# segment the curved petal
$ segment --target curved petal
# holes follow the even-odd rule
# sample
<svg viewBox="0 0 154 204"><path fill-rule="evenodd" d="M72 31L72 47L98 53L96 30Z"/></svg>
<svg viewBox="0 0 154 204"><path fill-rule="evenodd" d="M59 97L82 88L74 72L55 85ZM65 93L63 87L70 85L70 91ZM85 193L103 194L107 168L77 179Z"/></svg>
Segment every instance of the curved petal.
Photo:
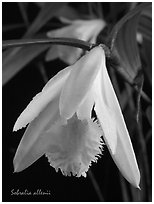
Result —
<svg viewBox="0 0 154 204"><path fill-rule="evenodd" d="M62 23L69 24L73 24L74 21L76 21L76 20L72 20L62 16L59 17L59 18Z"/></svg>
<svg viewBox="0 0 154 204"><path fill-rule="evenodd" d="M87 41L90 41L91 43L95 43L96 41L97 36L101 30L105 27L106 23L101 19L85 20L77 20L71 21L67 19L64 19L65 24L66 22L70 24L62 28L54 30L48 32L47 35L49 38L54 37L62 37L79 39ZM55 53L52 54L53 49L49 50L49 51L47 54L46 59L47 61L52 60L58 57L63 61L68 64L72 64L76 62L81 55L82 51L81 49L77 48L62 46L58 46L57 45L58 49L56 49Z"/></svg>
<svg viewBox="0 0 154 204"><path fill-rule="evenodd" d="M54 30L47 32L47 36L50 38L56 37L60 37L73 38L77 38L77 36L76 36L74 31L76 26L72 24L69 25L59 29Z"/></svg>
<svg viewBox="0 0 154 204"><path fill-rule="evenodd" d="M88 92L90 90L100 68L101 68L102 64L102 49L99 47L95 47L97 48L92 49L89 53L84 56L72 66L72 70L62 90L60 100L60 115L67 119L73 116L73 115L77 110L80 105L84 100L85 99Z"/></svg>
<svg viewBox="0 0 154 204"><path fill-rule="evenodd" d="M104 132L104 138L106 142L106 144L111 154L111 155L117 166L123 175L130 183L136 187L139 187L140 175L135 156L133 149L128 131L122 114L121 109L113 88L109 77L107 71L105 64L105 58L104 60L104 64L97 77L96 78L95 83L94 81L93 91L95 95L95 101L96 103L95 110L98 117L101 125Z"/></svg>
<svg viewBox="0 0 154 204"><path fill-rule="evenodd" d="M57 45L59 46L54 46L50 48L46 55L46 59L44 60L49 61L50 61L54 60L58 58L60 59L67 64L71 65L77 61L81 55L82 51L80 48L77 48L69 46L63 46Z"/></svg>
<svg viewBox="0 0 154 204"><path fill-rule="evenodd" d="M55 76L48 81L48 82L39 94L36 95L26 108L20 115L17 120L14 126L13 131L16 131L24 127L29 123L36 117L37 117L40 112L44 109L46 105L56 97L61 91L62 87L70 73L71 67L68 67L61 71Z"/></svg>
<svg viewBox="0 0 154 204"><path fill-rule="evenodd" d="M48 51L45 57L45 59L47 62L50 61L57 59L59 57L58 53L59 55L58 50L58 46L54 45L56 46L51 46L51 47Z"/></svg>
<svg viewBox="0 0 154 204"><path fill-rule="evenodd" d="M106 25L105 21L104 21L101 19L95 19L85 22L85 24L84 28L86 27L83 37L83 40L90 41L92 43L96 43L96 40L98 35L101 31L102 30L103 30Z"/></svg>
<svg viewBox="0 0 154 204"><path fill-rule="evenodd" d="M92 94L91 93L90 91L87 95L87 96L83 102L80 106L78 110L77 111L77 115L80 120L89 119L91 119L92 109L94 105L95 102Z"/></svg>
<svg viewBox="0 0 154 204"><path fill-rule="evenodd" d="M92 89L94 94L95 102L95 110L100 123L104 133L104 138L110 149L113 154L115 153L116 146L117 142L116 123L116 117L115 110L114 106L118 105L119 108L119 104L117 104L117 99L116 97L111 83L106 69L105 60L105 52L102 58L103 59L103 63L102 66L94 82Z"/></svg>
<svg viewBox="0 0 154 204"><path fill-rule="evenodd" d="M58 97L55 99L47 105L45 109L41 112L39 116L32 121L26 130L22 139L19 145L14 158L14 172L18 172L23 170L29 166L42 156L47 150L49 145L54 147L54 135L45 134L46 129L47 129L53 125L59 118L59 111L58 102L59 98Z"/></svg>
<svg viewBox="0 0 154 204"><path fill-rule="evenodd" d="M134 187L139 188L140 178L140 174L136 160L132 145L129 136L123 128L122 130L118 131L117 136L117 144L116 153L113 155L111 151L109 150L114 161L124 177L125 177L127 181L131 183Z"/></svg>
<svg viewBox="0 0 154 204"><path fill-rule="evenodd" d="M113 154L115 153L116 149L117 141L116 124L116 118L115 118L113 113L112 112L106 105L103 100L99 98L99 96L95 94L95 105L94 109L98 118L100 124L102 128L104 135L103 133L103 138L104 138L107 145L110 149Z"/></svg>
<svg viewBox="0 0 154 204"><path fill-rule="evenodd" d="M58 55L60 59L66 63L66 64L70 64L71 65L77 61L81 55L82 54L82 50L79 48L77 48L69 46L59 46L58 48L59 52L57 53L60 55Z"/></svg>

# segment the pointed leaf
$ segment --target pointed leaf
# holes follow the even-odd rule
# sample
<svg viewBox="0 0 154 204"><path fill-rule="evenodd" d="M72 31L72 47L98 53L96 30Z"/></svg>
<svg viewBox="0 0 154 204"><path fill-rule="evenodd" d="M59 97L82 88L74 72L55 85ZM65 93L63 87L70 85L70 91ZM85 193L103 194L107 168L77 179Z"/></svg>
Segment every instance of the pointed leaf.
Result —
<svg viewBox="0 0 154 204"><path fill-rule="evenodd" d="M3 69L2 74L3 74L2 78L3 82L2 80L3 85L4 85L13 77L25 66L32 60L44 51L49 47L51 46L47 45L36 45L34 46L30 46L21 48L19 52L12 56L10 52L6 51L4 53L5 57L3 59Z"/></svg>
<svg viewBox="0 0 154 204"><path fill-rule="evenodd" d="M152 18L150 18L144 15L141 15L139 23L139 29L138 27L139 32L140 32L144 35L142 36L148 40L152 41Z"/></svg>
<svg viewBox="0 0 154 204"><path fill-rule="evenodd" d="M152 5L149 3L142 3L134 9L127 13L114 27L109 37L109 43L111 47L111 50L116 49L117 54L122 67L127 71L129 75L133 78L135 77L137 72L141 69L141 64L137 45L136 38L136 32L138 24L138 19L140 14L147 6Z"/></svg>
<svg viewBox="0 0 154 204"><path fill-rule="evenodd" d="M133 79L141 68L141 65L139 53L138 49L137 42L136 38L139 15L135 15L135 16L125 23L121 29L118 33L115 42L115 48L119 57L119 62L120 60L121 65L128 73Z"/></svg>
<svg viewBox="0 0 154 204"><path fill-rule="evenodd" d="M151 86L152 82L152 45L151 41L147 40L148 39L143 39L143 46L142 50L143 48L142 54L143 54L142 56L145 62L145 65L143 67L145 73L148 79L148 81L150 84Z"/></svg>
<svg viewBox="0 0 154 204"><path fill-rule="evenodd" d="M9 81L18 71L35 57L49 47L49 45L43 45L39 47L36 47L36 46L29 48L22 48L22 51L20 47L18 48L11 49L8 51L6 51L5 57L3 62L5 63L3 64L4 68L3 85ZM36 18L27 31L23 37L26 38L27 38L34 35L41 27L45 25L45 23L53 17L66 3L52 2L54 3L48 3L44 5ZM12 67L12 63L14 66L16 67ZM15 61L18 60L18 62Z"/></svg>
<svg viewBox="0 0 154 204"><path fill-rule="evenodd" d="M61 17L59 18L63 17L67 19L73 20L77 19L81 19L82 18L82 14L80 13L78 13L77 9L75 9L67 4L68 5L63 6L59 11L59 12L56 13L56 17Z"/></svg>
<svg viewBox="0 0 154 204"><path fill-rule="evenodd" d="M48 21L54 16L55 16L58 11L67 3L64 2L51 2L53 3L48 3L44 4L44 5L41 9L41 10L38 15L35 19L34 22L33 22L24 36L25 37L31 36L38 31L39 31L40 28L44 26L47 22Z"/></svg>
<svg viewBox="0 0 154 204"><path fill-rule="evenodd" d="M146 110L146 115L150 125L152 126L152 106L148 106L148 108Z"/></svg>
<svg viewBox="0 0 154 204"><path fill-rule="evenodd" d="M142 16L143 15L149 18L152 18L152 3L148 6L146 6L142 12Z"/></svg>
<svg viewBox="0 0 154 204"><path fill-rule="evenodd" d="M113 28L110 34L108 41L109 45L111 48L112 50L114 46L114 45L117 35L125 23L136 15L137 15L149 6L151 5L151 2L146 2L148 3L142 3L138 6L136 7L125 15Z"/></svg>

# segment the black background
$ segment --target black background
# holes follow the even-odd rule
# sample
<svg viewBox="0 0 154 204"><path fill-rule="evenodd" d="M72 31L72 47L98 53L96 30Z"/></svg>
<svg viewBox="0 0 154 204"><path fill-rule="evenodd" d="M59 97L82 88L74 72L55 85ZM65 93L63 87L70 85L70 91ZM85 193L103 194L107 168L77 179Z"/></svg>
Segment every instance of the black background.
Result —
<svg viewBox="0 0 154 204"><path fill-rule="evenodd" d="M41 74L37 66L38 60L43 59L44 53L29 64L3 87L2 100L2 123L3 133L2 131L3 138L2 142L3 150L3 164L2 168L3 178L2 183L3 181L3 201L77 201L100 201L89 177L86 178L64 177L60 172L56 173L54 169L49 164L45 156L42 157L27 169L19 173L13 173L13 158L18 145L25 130L20 130L17 132L12 132L14 124L19 115L31 100L44 86L44 82ZM91 169L99 185L104 197L105 201L122 201L121 187L119 179L123 179L109 154L107 149L105 146L102 158L98 160L98 163L92 165ZM24 23L18 7L17 3L3 3L3 26L4 26L16 23ZM50 78L60 70L67 66L61 60L56 60L52 62L45 63L48 76ZM25 27L11 31L3 32L3 40L20 38L25 31ZM40 189L45 192L50 191L50 195L46 195L32 196L28 195L24 196L18 195L11 195L12 190L16 191L19 189L23 193L26 189L32 193ZM38 7L32 4L29 8L29 18L33 19L38 11ZM151 151L149 148L149 155L151 155ZM106 9L108 9L108 5L106 5Z"/></svg>

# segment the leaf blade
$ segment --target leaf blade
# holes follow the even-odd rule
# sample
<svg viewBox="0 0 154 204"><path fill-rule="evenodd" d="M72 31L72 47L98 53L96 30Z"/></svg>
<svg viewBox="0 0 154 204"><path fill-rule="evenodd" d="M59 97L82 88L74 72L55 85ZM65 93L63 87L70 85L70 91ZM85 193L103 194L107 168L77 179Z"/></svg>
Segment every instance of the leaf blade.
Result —
<svg viewBox="0 0 154 204"><path fill-rule="evenodd" d="M12 57L8 58L8 60L3 60L2 77L2 85L4 85L13 77L24 67L31 61L40 54L47 49L50 45L41 45L41 46L36 45L34 46L24 47L20 49L20 52L18 52Z"/></svg>
<svg viewBox="0 0 154 204"><path fill-rule="evenodd" d="M138 26L139 14L137 14L123 25L123 26L117 35L115 42L115 48L118 54L118 56L120 60L121 65L128 73L134 79L137 73L141 68L141 63L139 54L138 47L136 39L137 27Z"/></svg>

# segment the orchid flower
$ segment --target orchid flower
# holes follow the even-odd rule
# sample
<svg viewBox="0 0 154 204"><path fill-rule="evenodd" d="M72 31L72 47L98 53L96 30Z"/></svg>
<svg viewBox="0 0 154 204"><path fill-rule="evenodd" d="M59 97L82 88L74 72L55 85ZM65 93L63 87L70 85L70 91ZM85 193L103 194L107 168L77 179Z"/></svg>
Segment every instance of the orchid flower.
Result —
<svg viewBox="0 0 154 204"><path fill-rule="evenodd" d="M78 39L91 42L92 43L96 43L96 40L98 35L103 28L104 30L104 28L106 24L103 20L99 19L87 20L73 20L73 21L63 18L61 18L61 21L65 23L69 24L69 25L62 28L51 31L48 32L47 35L49 38L54 37L61 37ZM75 47L55 45L50 48L46 56L46 60L48 61L53 60L57 58L59 58L63 61L68 64L72 64L78 60L82 53L82 50L79 48L75 48Z"/></svg>
<svg viewBox="0 0 154 204"><path fill-rule="evenodd" d="M59 72L55 77L51 78L40 93L36 95L17 120L14 127L15 132L30 123L18 147L14 160L14 166L15 172L22 171L33 163L43 155L45 154L51 166L55 168L56 171L60 170L65 175L71 176L71 174L78 177L83 176L85 177L88 170L92 163L97 161L98 157L100 157L102 153L104 144L102 138L103 138L115 163L125 178L133 185L139 188L140 174L131 142L118 101L111 82L106 68L105 55L104 51L101 46L99 46L94 48L74 64ZM93 108L97 117L95 121L91 116Z"/></svg>

